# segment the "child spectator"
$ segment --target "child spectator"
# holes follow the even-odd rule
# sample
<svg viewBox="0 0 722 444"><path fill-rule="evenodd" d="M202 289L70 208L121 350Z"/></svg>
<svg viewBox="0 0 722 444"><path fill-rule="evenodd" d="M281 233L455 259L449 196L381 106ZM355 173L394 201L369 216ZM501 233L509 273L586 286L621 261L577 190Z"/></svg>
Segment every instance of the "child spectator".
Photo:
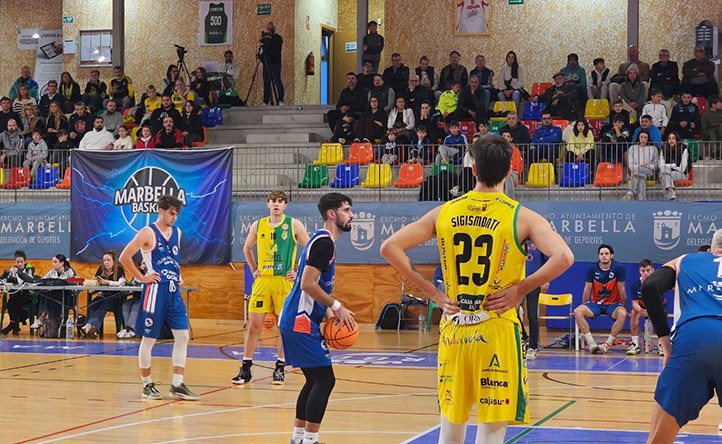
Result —
<svg viewBox="0 0 722 444"><path fill-rule="evenodd" d="M515 199L515 184L518 182L523 171L523 159L520 151L513 142L513 135L511 131L507 129L501 131L501 136L511 144L513 149L512 162L512 169L509 175L505 178L504 185L504 192L510 199Z"/></svg>
<svg viewBox="0 0 722 444"><path fill-rule="evenodd" d="M436 157L436 163L445 163L454 162L458 163L463 157L466 150L467 140L464 134L460 133L460 126L459 122L455 120L450 120L448 127L449 133L444 140L443 144L439 147L439 151Z"/></svg>
<svg viewBox="0 0 722 444"><path fill-rule="evenodd" d="M490 135L488 122L484 120L484 121L479 122L478 126L477 127L477 131L472 137L472 143L477 137L480 139L489 135Z"/></svg>
<svg viewBox="0 0 722 444"><path fill-rule="evenodd" d="M702 140L716 143L707 143L703 156L709 159L711 155L717 160L719 157L719 144L722 140L722 97L715 95L708 98L709 107L702 118Z"/></svg>
<svg viewBox="0 0 722 444"><path fill-rule="evenodd" d="M150 127L146 125L142 126L140 131L141 135L138 139L136 143L136 148L154 148L155 146L153 135Z"/></svg>
<svg viewBox="0 0 722 444"><path fill-rule="evenodd" d="M27 158L23 163L23 167L31 167L30 177L34 179L36 177L37 169L47 162L48 149L47 145L43 139L39 129L34 129L32 133L32 141L27 146Z"/></svg>
<svg viewBox="0 0 722 444"><path fill-rule="evenodd" d="M394 128L388 130L386 134L382 139L381 145L375 147L376 151L376 158L375 160L385 164L395 164L398 158L399 149L396 140L398 129Z"/></svg>
<svg viewBox="0 0 722 444"><path fill-rule="evenodd" d="M571 163L587 163L589 167L590 171L594 171L595 147L595 143L593 133L589 127L587 121L582 117L577 120L574 124L573 130L567 144L567 149L565 157L565 161Z"/></svg>
<svg viewBox="0 0 722 444"><path fill-rule="evenodd" d="M638 144L631 146L628 155L631 179L629 191L623 198L623 200L632 200L636 198L641 201L646 200L646 180L654 178L656 170L658 166L659 158L658 149L653 144L649 144L650 135L647 130L642 130L638 135L639 140Z"/></svg>
<svg viewBox="0 0 722 444"><path fill-rule="evenodd" d="M337 122L335 127L334 132L330 140L331 142L336 143L346 144L347 141L351 141L355 138L354 121L353 117L349 114L344 114L342 118Z"/></svg>
<svg viewBox="0 0 722 444"><path fill-rule="evenodd" d="M700 134L701 128L701 124L699 110L696 104L692 103L692 95L688 91L681 94L681 101L674 106L669 120L668 127L669 131L676 131L682 139L691 139Z"/></svg>
<svg viewBox="0 0 722 444"><path fill-rule="evenodd" d="M603 161L617 163L621 163L626 156L628 144L630 137L630 132L626 124L622 115L616 115L613 121L612 127L603 134L601 138L602 146L599 158Z"/></svg>
<svg viewBox="0 0 722 444"><path fill-rule="evenodd" d="M605 65L605 60L602 58L596 58L593 62L595 69L590 72L590 76L587 80L587 91L589 99L608 99L608 90L611 79L610 71Z"/></svg>
<svg viewBox="0 0 722 444"><path fill-rule="evenodd" d="M411 144L408 148L406 159L411 163L428 163L432 160L431 145L430 141L428 137L426 127L419 125L416 129L416 135L413 139Z"/></svg>
<svg viewBox="0 0 722 444"><path fill-rule="evenodd" d="M618 115L623 116L625 126L631 124L629 111L625 110L623 104L624 103L620 98L613 103L612 108L610 112L610 122L613 122L614 118Z"/></svg>
<svg viewBox="0 0 722 444"><path fill-rule="evenodd" d="M461 89L461 85L458 81L454 81L450 90L444 91L438 99L437 110L441 113L444 120L448 119L455 114L458 106L458 97Z"/></svg>
<svg viewBox="0 0 722 444"><path fill-rule="evenodd" d="M57 138L57 143L53 147L53 152L51 156L51 163L58 163L60 167L60 171L64 172L67 166L69 165L70 151L72 147L68 139L68 132L64 129L59 129L56 134Z"/></svg>
<svg viewBox="0 0 722 444"><path fill-rule="evenodd" d="M122 126L118 128L118 133L119 137L114 141L113 146L113 150L128 150L133 149L133 145L131 137L130 137L128 128L126 126Z"/></svg>
<svg viewBox="0 0 722 444"><path fill-rule="evenodd" d="M642 115L647 115L651 116L653 125L659 129L661 134L663 135L667 126L669 121L666 108L662 102L663 95L661 90L655 88L651 90L650 95L651 100L645 104L642 111Z"/></svg>

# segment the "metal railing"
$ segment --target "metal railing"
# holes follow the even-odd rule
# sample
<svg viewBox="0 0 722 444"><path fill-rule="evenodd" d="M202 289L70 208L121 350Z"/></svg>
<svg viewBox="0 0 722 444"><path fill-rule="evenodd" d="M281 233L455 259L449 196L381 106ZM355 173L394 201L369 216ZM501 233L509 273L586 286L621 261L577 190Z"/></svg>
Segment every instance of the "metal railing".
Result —
<svg viewBox="0 0 722 444"><path fill-rule="evenodd" d="M433 161L440 146L429 146L429 163L410 165L407 158L411 153L408 146L397 146L397 161L387 165L379 163L386 147L374 145L369 156L359 164L349 164L350 147L334 148L332 154L327 151L322 155L319 146L306 145L285 147L251 146L235 147L233 165L233 201L263 200L271 190L285 190L294 201L313 201L330 190L339 190L359 201L393 201L446 200L462 194L475 184L470 168L464 168L463 149L447 163L437 163ZM629 160L630 144L598 143L592 149L578 157L571 153L573 146L562 143L546 145L517 145L523 161L517 165L512 196L519 200L562 200L584 201L617 200L627 197L633 177L634 159ZM69 165L68 152L55 152L50 150L44 164L54 166L58 174L48 179L56 181L48 186L32 176L32 162L26 162L26 155L6 158L1 178L0 203L27 201L69 201L70 193L64 169ZM721 151L720 143L695 141L687 144L691 169L687 175L673 177L676 199L690 201L722 200L722 160L711 158ZM663 200L670 197L664 185L666 172L656 162L650 175L644 177L645 197L635 190L632 199Z"/></svg>

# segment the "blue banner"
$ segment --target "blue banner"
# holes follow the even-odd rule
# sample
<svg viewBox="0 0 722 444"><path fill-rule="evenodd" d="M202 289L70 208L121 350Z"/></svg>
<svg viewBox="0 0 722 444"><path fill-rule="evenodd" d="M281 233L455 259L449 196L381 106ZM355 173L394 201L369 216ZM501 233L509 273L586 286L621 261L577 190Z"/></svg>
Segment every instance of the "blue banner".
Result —
<svg viewBox="0 0 722 444"><path fill-rule="evenodd" d="M24 250L29 258L49 258L56 254L69 255L71 223L70 208L68 202L20 202L0 205L0 259L12 259L15 250Z"/></svg>
<svg viewBox="0 0 722 444"><path fill-rule="evenodd" d="M104 151L74 151L71 182L71 218L73 227L70 252L73 259L85 262L101 261L103 251L113 248L119 251L130 241L141 228L154 222L157 217L157 199L164 194L173 195L182 201L183 207L176 224L182 231L181 259L183 263L208 264L223 264L230 260L232 149L173 151L158 150Z"/></svg>

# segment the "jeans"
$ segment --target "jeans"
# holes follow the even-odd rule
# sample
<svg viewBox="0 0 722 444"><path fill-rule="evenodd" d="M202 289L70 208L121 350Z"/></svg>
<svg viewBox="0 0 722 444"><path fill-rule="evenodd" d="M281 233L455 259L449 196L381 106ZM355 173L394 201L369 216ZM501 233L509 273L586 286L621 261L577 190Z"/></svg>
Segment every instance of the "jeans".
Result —
<svg viewBox="0 0 722 444"><path fill-rule="evenodd" d="M281 78L281 64L276 65L270 64L269 65L263 64L263 82L264 86L263 97L263 103L267 104L271 103L271 98L275 95L275 103L282 102L284 101L284 96L285 92ZM272 94L272 85L275 89L275 94Z"/></svg>
<svg viewBox="0 0 722 444"><path fill-rule="evenodd" d="M88 309L88 318L87 323L92 325L96 330L100 330L103 324L104 317L107 312L112 310L113 305L117 302L115 293L103 293L94 299Z"/></svg>
<svg viewBox="0 0 722 444"><path fill-rule="evenodd" d="M539 319L538 315L539 297L541 291L539 287L537 287L525 296L527 307L527 314L529 321L529 347L538 350L539 346Z"/></svg>
<svg viewBox="0 0 722 444"><path fill-rule="evenodd" d="M123 302L122 308L125 327L130 329L134 330L139 310L140 304L140 296L134 294L133 298L127 300Z"/></svg>

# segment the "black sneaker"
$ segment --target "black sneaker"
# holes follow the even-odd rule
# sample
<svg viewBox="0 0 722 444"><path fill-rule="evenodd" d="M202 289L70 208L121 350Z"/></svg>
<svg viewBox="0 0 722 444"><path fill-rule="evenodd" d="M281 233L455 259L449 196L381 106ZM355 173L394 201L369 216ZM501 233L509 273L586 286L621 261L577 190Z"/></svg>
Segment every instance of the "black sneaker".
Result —
<svg viewBox="0 0 722 444"><path fill-rule="evenodd" d="M284 366L279 366L277 365L273 372L272 380L272 384L275 385L283 385L285 382L285 377Z"/></svg>
<svg viewBox="0 0 722 444"><path fill-rule="evenodd" d="M243 363L238 374L231 380L234 385L241 385L246 384L251 382L252 378L251 369L251 364Z"/></svg>
<svg viewBox="0 0 722 444"><path fill-rule="evenodd" d="M201 399L199 395L193 392L183 383L181 383L180 386L171 385L169 393L170 396L176 399L194 401Z"/></svg>
<svg viewBox="0 0 722 444"><path fill-rule="evenodd" d="M145 385L143 389L142 395L142 399L153 400L162 400L162 396L153 383L152 382Z"/></svg>

